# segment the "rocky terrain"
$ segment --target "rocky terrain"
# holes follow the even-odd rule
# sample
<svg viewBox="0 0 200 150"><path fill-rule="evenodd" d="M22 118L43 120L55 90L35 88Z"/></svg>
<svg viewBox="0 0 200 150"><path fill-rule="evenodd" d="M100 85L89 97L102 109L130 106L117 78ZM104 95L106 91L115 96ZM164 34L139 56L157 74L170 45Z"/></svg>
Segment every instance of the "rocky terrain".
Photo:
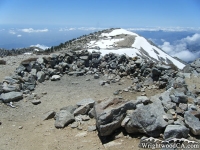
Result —
<svg viewBox="0 0 200 150"><path fill-rule="evenodd" d="M52 53L49 55L22 55L5 57L6 64L0 66L1 71L0 96L1 103L0 108L1 112L0 129L0 141L1 149L108 149L121 149L125 147L128 149L141 149L139 146L140 142L148 138L157 138L163 141L169 141L175 138L181 139L182 138L199 142L200 128L200 100L199 96L200 92L199 74L200 62L199 58L192 63L187 65L181 70L176 65L171 63L167 64L162 61L157 61L138 56L133 57L123 54L108 53L102 56L99 51L81 50L83 51L65 50L58 53Z"/></svg>

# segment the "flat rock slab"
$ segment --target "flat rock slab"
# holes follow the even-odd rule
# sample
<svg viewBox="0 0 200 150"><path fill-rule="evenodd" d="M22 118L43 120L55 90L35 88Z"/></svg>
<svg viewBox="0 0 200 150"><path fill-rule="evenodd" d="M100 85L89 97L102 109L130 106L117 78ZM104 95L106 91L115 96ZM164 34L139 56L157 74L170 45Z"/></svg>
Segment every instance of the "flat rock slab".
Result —
<svg viewBox="0 0 200 150"><path fill-rule="evenodd" d="M43 120L46 120L54 118L56 113L55 111L50 111L46 112L43 116Z"/></svg>
<svg viewBox="0 0 200 150"><path fill-rule="evenodd" d="M152 137L159 137L165 127L167 126L167 123L162 116L166 114L159 99L155 97L154 97L150 99L154 102L153 103L146 105L141 106L134 110L129 114L130 119L126 125L125 126L126 131L129 133L144 133Z"/></svg>
<svg viewBox="0 0 200 150"><path fill-rule="evenodd" d="M68 124L73 122L75 120L74 116L70 111L66 110L60 110L60 112L56 114L56 118L55 125L56 128L63 128L68 125Z"/></svg>
<svg viewBox="0 0 200 150"><path fill-rule="evenodd" d="M165 130L164 133L164 137L165 141L166 139L179 138L187 138L189 133L189 129L182 125L168 125Z"/></svg>
<svg viewBox="0 0 200 150"><path fill-rule="evenodd" d="M188 127L189 127L191 132L195 135L200 135L200 123L199 118L196 117L191 111L187 111L187 113L186 111L184 115L185 123Z"/></svg>
<svg viewBox="0 0 200 150"><path fill-rule="evenodd" d="M22 99L23 97L23 93L19 92L11 92L7 93L2 93L0 96L0 100L1 98L4 103L8 103L12 101L16 101Z"/></svg>
<svg viewBox="0 0 200 150"><path fill-rule="evenodd" d="M84 99L77 103L76 105L79 107L84 105L88 105L92 108L94 105L95 101L93 99L89 98L90 99Z"/></svg>
<svg viewBox="0 0 200 150"><path fill-rule="evenodd" d="M97 128L101 136L107 136L113 133L117 128L121 127L121 123L123 120L126 114L126 111L130 109L135 109L136 107L135 101L125 101L121 99L115 98L113 99L109 99L98 103L98 102L95 103L94 108L95 115Z"/></svg>

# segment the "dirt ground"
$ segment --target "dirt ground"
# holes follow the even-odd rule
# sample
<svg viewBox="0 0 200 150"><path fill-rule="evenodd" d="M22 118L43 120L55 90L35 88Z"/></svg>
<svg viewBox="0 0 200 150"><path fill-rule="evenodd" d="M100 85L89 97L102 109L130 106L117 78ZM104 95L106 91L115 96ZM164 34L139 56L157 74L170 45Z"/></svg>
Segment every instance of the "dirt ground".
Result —
<svg viewBox="0 0 200 150"><path fill-rule="evenodd" d="M108 149L113 150L117 149L138 150L139 138L142 135L133 135L132 137L121 132L116 132L116 137L110 141L113 141L104 145L105 141L109 141L109 139L99 138L97 131L89 132L87 130L87 126L96 124L94 119L87 121L82 125L82 129L73 129L69 126L62 129L56 129L54 126L54 119L43 121L43 117L44 113L53 110L58 112L60 108L70 105L75 105L79 101L86 98L93 98L95 101L114 97L113 92L117 90L122 90L131 85L131 80L127 78L123 78L119 83L112 83L108 86L99 86L99 81L105 78L101 75L100 79L95 79L90 75L77 77L73 76L64 75L60 81L46 81L37 85L36 89L32 92L39 95L43 92L47 92L47 94L40 98L41 104L37 105L33 105L26 97L22 100L12 104L17 108L12 108L0 102L0 150L61 150L68 149L72 150L81 149L85 150ZM21 60L31 56L18 56L14 58L10 57L4 59L9 60L9 64L5 65L0 65L0 80L1 82L6 75L10 75L18 65ZM134 93L124 92L116 96L122 96L126 100L133 100L142 93L138 92ZM148 97L161 92L161 91L153 89L151 90L145 90ZM91 79L88 81L85 79Z"/></svg>

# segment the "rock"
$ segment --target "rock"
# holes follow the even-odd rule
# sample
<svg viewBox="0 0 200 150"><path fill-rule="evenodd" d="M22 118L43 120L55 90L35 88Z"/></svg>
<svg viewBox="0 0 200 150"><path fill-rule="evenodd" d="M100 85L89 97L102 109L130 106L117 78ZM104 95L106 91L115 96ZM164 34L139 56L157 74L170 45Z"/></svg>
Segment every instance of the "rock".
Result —
<svg viewBox="0 0 200 150"><path fill-rule="evenodd" d="M110 149L112 147L121 145L123 143L112 141L110 142L109 142L105 144L104 143L104 147L107 149Z"/></svg>
<svg viewBox="0 0 200 150"><path fill-rule="evenodd" d="M89 112L90 108L90 106L88 105L81 105L81 106L77 108L74 112L74 114L75 116L80 114L83 115L87 114Z"/></svg>
<svg viewBox="0 0 200 150"><path fill-rule="evenodd" d="M30 75L31 74L35 76L37 75L37 70L35 69L31 69Z"/></svg>
<svg viewBox="0 0 200 150"><path fill-rule="evenodd" d="M37 78L38 82L40 82L41 83L45 81L45 73L43 71L39 71L38 73L37 71Z"/></svg>
<svg viewBox="0 0 200 150"><path fill-rule="evenodd" d="M88 113L88 114L90 118L94 118L95 116L94 108L92 108Z"/></svg>
<svg viewBox="0 0 200 150"><path fill-rule="evenodd" d="M36 60L39 64L43 64L44 63L44 59L43 58L39 58Z"/></svg>
<svg viewBox="0 0 200 150"><path fill-rule="evenodd" d="M179 103L179 108L185 111L189 110L188 109L188 105L187 104Z"/></svg>
<svg viewBox="0 0 200 150"><path fill-rule="evenodd" d="M78 122L74 122L71 124L71 128L77 128L79 124Z"/></svg>
<svg viewBox="0 0 200 150"><path fill-rule="evenodd" d="M1 98L4 103L8 103L12 101L17 101L22 99L23 97L23 93L19 92L10 92L6 93L2 93L0 96L0 100Z"/></svg>
<svg viewBox="0 0 200 150"><path fill-rule="evenodd" d="M125 125L125 128L128 133L144 133L148 135L153 137L157 137L161 134L163 129L166 127L167 123L163 118L163 114L164 116L166 114L159 99L157 97L153 97L151 98L153 102L153 103L139 107L130 114L130 118L129 122Z"/></svg>
<svg viewBox="0 0 200 150"><path fill-rule="evenodd" d="M41 101L39 100L32 100L31 102L32 104L37 105L41 103Z"/></svg>
<svg viewBox="0 0 200 150"><path fill-rule="evenodd" d="M165 130L164 133L164 138L165 140L175 138L179 138L179 139L183 138L187 138L189 133L189 129L182 125L168 125Z"/></svg>
<svg viewBox="0 0 200 150"><path fill-rule="evenodd" d="M3 86L2 90L4 90L2 91L6 93L9 92L16 91L20 91L20 85L19 84L15 84L13 85L9 85Z"/></svg>
<svg viewBox="0 0 200 150"><path fill-rule="evenodd" d="M104 101L98 102L95 103L94 108L96 120L97 129L98 129L100 136L106 136L112 134L114 130L120 127L123 120L126 114L126 111L130 109L135 109L136 107L135 101L128 101L128 102L121 99L115 98L113 99L109 99Z"/></svg>
<svg viewBox="0 0 200 150"><path fill-rule="evenodd" d="M137 101L142 103L146 105L147 104L151 102L149 98L145 96L138 96L137 99Z"/></svg>
<svg viewBox="0 0 200 150"><path fill-rule="evenodd" d="M178 103L187 103L188 101L188 97L182 92L180 92L176 90L172 90L170 94L170 97L173 102Z"/></svg>
<svg viewBox="0 0 200 150"><path fill-rule="evenodd" d="M55 81L60 80L61 76L60 78L60 75L54 75L51 77L51 81Z"/></svg>
<svg viewBox="0 0 200 150"><path fill-rule="evenodd" d="M46 112L43 116L43 120L46 120L54 118L56 113L55 111L50 111Z"/></svg>
<svg viewBox="0 0 200 150"><path fill-rule="evenodd" d="M19 126L18 129L23 129L23 126Z"/></svg>
<svg viewBox="0 0 200 150"><path fill-rule="evenodd" d="M96 73L94 76L94 79L98 79L99 77L98 73L97 75Z"/></svg>
<svg viewBox="0 0 200 150"><path fill-rule="evenodd" d="M63 128L68 125L68 124L73 122L75 119L73 114L68 110L66 110L62 109L62 110L59 111L61 112L56 113L55 119L56 117L55 126L57 128Z"/></svg>
<svg viewBox="0 0 200 150"><path fill-rule="evenodd" d="M83 137L87 136L87 132L83 131L85 132L81 132L75 135L75 137Z"/></svg>
<svg viewBox="0 0 200 150"><path fill-rule="evenodd" d="M86 105L89 105L91 109L94 105L95 101L93 99L89 98L88 99L84 99L79 102L76 104L78 107Z"/></svg>
<svg viewBox="0 0 200 150"><path fill-rule="evenodd" d="M96 126L88 126L87 132L88 131L89 132L96 131Z"/></svg>
<svg viewBox="0 0 200 150"><path fill-rule="evenodd" d="M195 135L200 135L200 123L199 118L195 117L191 112L192 111L186 111L184 115L185 123L190 129L191 132Z"/></svg>

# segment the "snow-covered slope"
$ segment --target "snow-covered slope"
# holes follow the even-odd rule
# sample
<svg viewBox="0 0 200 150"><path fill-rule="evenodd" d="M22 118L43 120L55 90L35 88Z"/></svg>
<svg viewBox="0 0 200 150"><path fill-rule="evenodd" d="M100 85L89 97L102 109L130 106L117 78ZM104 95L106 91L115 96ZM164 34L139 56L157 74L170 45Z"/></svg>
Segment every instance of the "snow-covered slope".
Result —
<svg viewBox="0 0 200 150"><path fill-rule="evenodd" d="M101 34L97 40L93 40L91 41L87 44L87 48L91 51L98 49L102 54L103 55L107 54L111 52L121 54L125 54L131 57L140 56L147 59L151 60L155 62L162 62L167 64L172 63L178 67L180 69L182 69L185 65L179 61L172 57L150 42L143 37L138 35L138 34L128 31L124 29L114 29L109 32L105 33L101 33Z"/></svg>

